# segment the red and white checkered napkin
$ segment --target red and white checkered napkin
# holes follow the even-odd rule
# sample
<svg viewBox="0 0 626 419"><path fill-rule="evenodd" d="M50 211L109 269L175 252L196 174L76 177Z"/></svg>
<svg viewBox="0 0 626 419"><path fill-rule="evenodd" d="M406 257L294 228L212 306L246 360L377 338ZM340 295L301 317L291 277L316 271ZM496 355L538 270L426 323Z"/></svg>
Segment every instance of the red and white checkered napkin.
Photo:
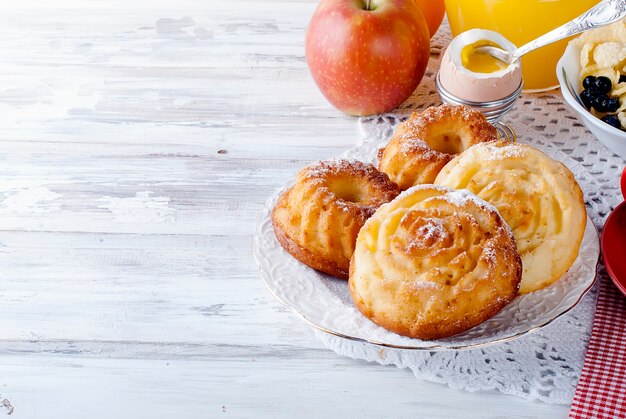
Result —
<svg viewBox="0 0 626 419"><path fill-rule="evenodd" d="M591 337L582 372L576 390L569 416L571 418L612 418L626 418L626 297L622 295L607 276L603 274L600 284L600 288Z"/></svg>

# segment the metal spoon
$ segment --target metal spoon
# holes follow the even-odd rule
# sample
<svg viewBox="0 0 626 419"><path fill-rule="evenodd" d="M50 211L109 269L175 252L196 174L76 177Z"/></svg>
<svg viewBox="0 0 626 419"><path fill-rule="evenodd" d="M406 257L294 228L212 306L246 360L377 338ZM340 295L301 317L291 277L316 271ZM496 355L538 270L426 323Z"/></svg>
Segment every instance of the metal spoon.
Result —
<svg viewBox="0 0 626 419"><path fill-rule="evenodd" d="M490 55L507 64L512 64L529 52L544 46L591 29L604 26L615 22L626 16L626 0L604 0L578 17L567 23L551 31L513 51L506 51L500 48L491 46L482 46L476 48L476 52Z"/></svg>

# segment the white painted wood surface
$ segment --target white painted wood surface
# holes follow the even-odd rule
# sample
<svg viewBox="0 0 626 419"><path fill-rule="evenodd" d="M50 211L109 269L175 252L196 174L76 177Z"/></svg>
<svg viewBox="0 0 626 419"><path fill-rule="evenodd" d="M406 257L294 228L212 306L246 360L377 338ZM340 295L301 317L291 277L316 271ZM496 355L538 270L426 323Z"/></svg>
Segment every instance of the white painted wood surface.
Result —
<svg viewBox="0 0 626 419"><path fill-rule="evenodd" d="M305 163L338 154L358 141L356 121L330 108L307 74L303 49L304 28L316 4L312 0L228 1L176 0L134 1L23 0L0 9L0 414L31 418L383 417L566 417L568 407L533 403L497 393L468 393L416 380L409 371L345 359L323 348L306 325L270 297L258 277L250 249L251 235L257 214L267 196Z"/></svg>

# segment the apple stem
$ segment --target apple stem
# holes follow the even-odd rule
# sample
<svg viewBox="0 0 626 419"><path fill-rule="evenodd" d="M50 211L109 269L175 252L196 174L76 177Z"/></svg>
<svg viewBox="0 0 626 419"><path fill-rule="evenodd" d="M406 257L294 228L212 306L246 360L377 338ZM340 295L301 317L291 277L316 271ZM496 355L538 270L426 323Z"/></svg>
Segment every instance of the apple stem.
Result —
<svg viewBox="0 0 626 419"><path fill-rule="evenodd" d="M371 7L371 0L366 0L365 9L366 11L370 11L372 10Z"/></svg>

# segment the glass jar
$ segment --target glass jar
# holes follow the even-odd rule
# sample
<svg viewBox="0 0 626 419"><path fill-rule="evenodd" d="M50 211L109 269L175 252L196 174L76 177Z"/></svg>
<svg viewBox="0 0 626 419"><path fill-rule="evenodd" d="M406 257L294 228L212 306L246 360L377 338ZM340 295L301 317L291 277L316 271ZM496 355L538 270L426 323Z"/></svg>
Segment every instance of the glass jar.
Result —
<svg viewBox="0 0 626 419"><path fill-rule="evenodd" d="M524 44L565 23L578 16L599 2L599 0L445 0L446 11L453 36L473 28L489 29L500 33L519 47ZM558 86L558 81L556 77L556 64L566 48L568 40L562 41L543 47L524 56L522 60L522 66L525 89L533 91L547 90Z"/></svg>

